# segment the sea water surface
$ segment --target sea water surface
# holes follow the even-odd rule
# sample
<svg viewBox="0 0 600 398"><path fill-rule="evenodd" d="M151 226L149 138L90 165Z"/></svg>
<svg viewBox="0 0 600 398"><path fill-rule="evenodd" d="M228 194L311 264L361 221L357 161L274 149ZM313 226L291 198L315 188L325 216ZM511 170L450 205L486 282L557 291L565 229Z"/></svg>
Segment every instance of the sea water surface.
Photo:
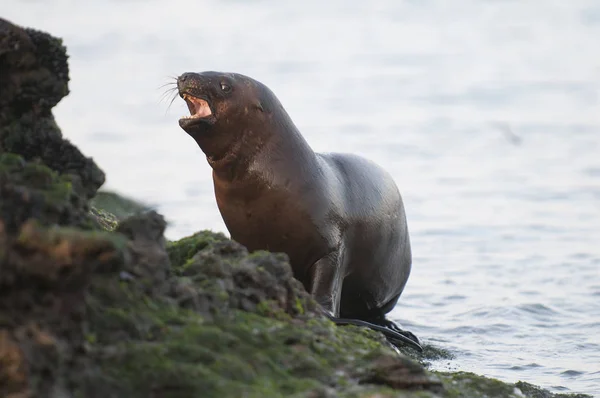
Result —
<svg viewBox="0 0 600 398"><path fill-rule="evenodd" d="M188 111L181 99L161 101L162 85L184 71L221 70L249 74L271 87L315 150L352 152L375 160L392 173L405 199L414 256L411 280L392 316L426 341L451 349L457 358L434 364L436 368L472 371L510 381L524 380L557 391L586 392L600 397L600 2L596 0L424 0L334 1L201 0L141 1L1 0L0 15L22 25L43 29L63 38L70 54L71 92L54 110L63 134L96 160L107 174L106 187L151 203L171 221L167 237L175 239L205 228L226 232L214 200L210 169L197 145L178 126L177 119Z"/></svg>

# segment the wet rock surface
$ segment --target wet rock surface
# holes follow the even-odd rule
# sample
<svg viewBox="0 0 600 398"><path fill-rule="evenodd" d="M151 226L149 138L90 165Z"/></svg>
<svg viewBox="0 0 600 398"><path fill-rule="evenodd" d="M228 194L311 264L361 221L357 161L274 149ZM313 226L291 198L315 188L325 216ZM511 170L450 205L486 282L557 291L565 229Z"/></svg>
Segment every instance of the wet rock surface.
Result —
<svg viewBox="0 0 600 398"><path fill-rule="evenodd" d="M445 352L426 345L426 357L394 352L380 334L351 326L337 327L316 313L316 305L293 275L285 255L265 252L248 253L245 248L221 235L206 230L172 243L164 239L166 222L160 214L110 193L95 197L105 178L98 166L63 137L52 116L52 109L68 92L68 68L66 50L59 39L39 31L19 27L0 19L0 396L13 398L34 397L341 397L523 397L559 397L524 383L513 385L467 373L430 373L423 364ZM101 204L117 206L116 216Z"/></svg>

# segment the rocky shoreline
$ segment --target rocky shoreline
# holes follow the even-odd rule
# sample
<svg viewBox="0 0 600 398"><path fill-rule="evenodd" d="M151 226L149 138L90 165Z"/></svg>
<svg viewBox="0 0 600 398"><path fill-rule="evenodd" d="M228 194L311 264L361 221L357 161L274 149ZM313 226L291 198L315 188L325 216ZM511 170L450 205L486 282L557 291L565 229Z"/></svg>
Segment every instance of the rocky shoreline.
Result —
<svg viewBox="0 0 600 398"><path fill-rule="evenodd" d="M293 275L285 255L265 252L249 253L244 247L217 233L202 231L173 243L163 237L166 223L162 215L112 193L98 192L106 177L99 167L62 136L51 110L69 91L68 55L62 41L45 32L19 27L0 18L0 297L0 396L9 398L46 397L470 397L588 397L580 394L553 394L526 383L511 384L465 372L446 373L427 370L428 361L451 356L442 349L426 345L423 355L407 350L398 355L378 333L350 326L338 327L315 313L315 304Z"/></svg>

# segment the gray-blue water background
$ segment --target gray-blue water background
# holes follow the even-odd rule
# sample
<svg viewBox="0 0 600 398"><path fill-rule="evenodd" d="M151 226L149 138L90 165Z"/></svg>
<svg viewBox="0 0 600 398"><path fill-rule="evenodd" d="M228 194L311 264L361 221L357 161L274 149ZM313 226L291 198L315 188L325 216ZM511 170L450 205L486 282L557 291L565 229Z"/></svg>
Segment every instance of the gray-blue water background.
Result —
<svg viewBox="0 0 600 398"><path fill-rule="evenodd" d="M457 359L434 364L435 368L473 371L508 381L525 380L557 391L566 390L600 394L600 0L429 0L331 1L153 0L139 1L1 0L0 15L16 23L45 30L65 39L71 59L71 93L54 111L63 134L99 163L108 176L106 187L152 203L169 219L168 237L174 239L207 227L226 232L214 200L210 169L197 145L178 127L177 118L188 113L183 101L160 101L163 83L183 71L219 70L246 73L272 87L315 151L350 151L377 161L392 173L404 196L414 252L414 267L409 283L392 317L427 341L453 350Z"/></svg>

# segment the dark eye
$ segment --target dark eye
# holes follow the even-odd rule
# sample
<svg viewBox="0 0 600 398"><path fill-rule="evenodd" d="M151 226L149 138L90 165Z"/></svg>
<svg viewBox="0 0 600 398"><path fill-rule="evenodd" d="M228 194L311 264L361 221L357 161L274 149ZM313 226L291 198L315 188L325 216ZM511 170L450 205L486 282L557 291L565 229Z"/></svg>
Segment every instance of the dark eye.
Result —
<svg viewBox="0 0 600 398"><path fill-rule="evenodd" d="M231 86L230 86L227 84L222 82L221 85L221 87L222 91L223 91L227 93L231 91Z"/></svg>

